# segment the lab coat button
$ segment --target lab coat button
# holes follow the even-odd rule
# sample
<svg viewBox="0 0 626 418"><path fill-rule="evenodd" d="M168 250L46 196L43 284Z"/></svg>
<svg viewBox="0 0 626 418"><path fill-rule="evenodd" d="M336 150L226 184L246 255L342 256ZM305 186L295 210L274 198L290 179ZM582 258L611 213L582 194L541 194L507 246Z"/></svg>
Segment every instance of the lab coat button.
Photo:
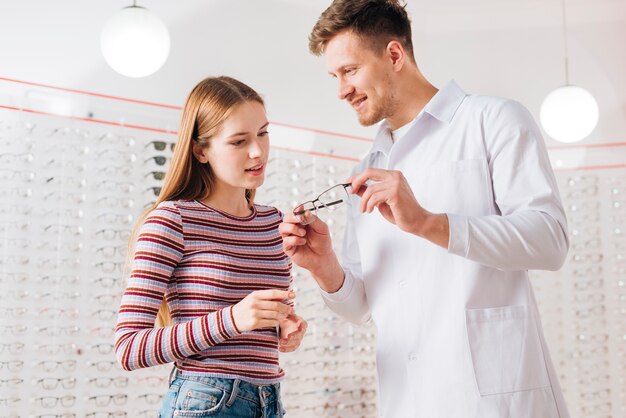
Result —
<svg viewBox="0 0 626 418"><path fill-rule="evenodd" d="M409 362L413 363L417 361L417 354L412 352L410 352L408 358Z"/></svg>
<svg viewBox="0 0 626 418"><path fill-rule="evenodd" d="M406 280L401 280L398 282L399 286L405 286L406 284Z"/></svg>

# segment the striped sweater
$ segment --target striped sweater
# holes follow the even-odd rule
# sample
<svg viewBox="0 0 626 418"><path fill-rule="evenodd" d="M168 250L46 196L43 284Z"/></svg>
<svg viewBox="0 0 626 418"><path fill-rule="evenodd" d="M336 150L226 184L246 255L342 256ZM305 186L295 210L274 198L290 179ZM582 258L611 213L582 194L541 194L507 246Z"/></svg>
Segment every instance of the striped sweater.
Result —
<svg viewBox="0 0 626 418"><path fill-rule="evenodd" d="M278 362L278 335L274 328L243 332L236 329L231 307L253 291L272 288L286 290L291 286L290 260L284 253L278 227L282 217L281 213L273 207L255 205L251 216L240 218L209 207L198 201L168 201L161 204L149 214L141 228L137 240L131 275L120 305L115 337L116 356L124 370L130 370L173 362L179 370L222 378L237 378L256 384L276 383L285 375ZM154 328L154 322L164 294L172 314L173 326Z"/></svg>

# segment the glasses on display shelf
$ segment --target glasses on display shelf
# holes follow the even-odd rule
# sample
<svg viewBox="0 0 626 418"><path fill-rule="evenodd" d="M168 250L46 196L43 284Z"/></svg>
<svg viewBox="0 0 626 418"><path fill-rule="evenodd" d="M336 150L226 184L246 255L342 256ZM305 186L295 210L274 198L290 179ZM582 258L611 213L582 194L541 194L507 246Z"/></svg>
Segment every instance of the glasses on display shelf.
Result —
<svg viewBox="0 0 626 418"><path fill-rule="evenodd" d="M28 188L20 188L4 187L0 189L0 196L3 200L11 198L13 199L18 198L28 198L32 196L32 189Z"/></svg>
<svg viewBox="0 0 626 418"><path fill-rule="evenodd" d="M46 390L54 390L58 388L66 389L66 390L75 388L76 386L77 379L73 377L55 378L40 378L35 380L34 383L42 388Z"/></svg>
<svg viewBox="0 0 626 418"><path fill-rule="evenodd" d="M10 164L31 163L34 159L34 155L29 152L25 153L18 153L14 154L10 153L4 153L0 154L0 164Z"/></svg>
<svg viewBox="0 0 626 418"><path fill-rule="evenodd" d="M17 222L15 223L8 223L0 224L0 232L3 232L2 233L11 231L26 232L30 230L31 226L29 222Z"/></svg>
<svg viewBox="0 0 626 418"><path fill-rule="evenodd" d="M75 308L64 308L46 307L41 309L35 314L39 317L54 318L61 318L74 319L78 318L80 313L79 309Z"/></svg>
<svg viewBox="0 0 626 418"><path fill-rule="evenodd" d="M165 383L167 382L167 377L163 376L143 376L143 377L136 378L135 383L141 385L146 385L152 387L160 387Z"/></svg>
<svg viewBox="0 0 626 418"><path fill-rule="evenodd" d="M32 182L36 177L36 173L29 171L19 171L7 169L0 169L0 181L9 181L14 182L16 181L25 183Z"/></svg>
<svg viewBox="0 0 626 418"><path fill-rule="evenodd" d="M0 379L0 387L13 387L21 384L25 381L24 380L20 378L11 378L7 379Z"/></svg>
<svg viewBox="0 0 626 418"><path fill-rule="evenodd" d="M589 223L595 223L599 222L600 218L600 212L592 212L590 213L571 213L568 217L569 221L574 225L586 225Z"/></svg>
<svg viewBox="0 0 626 418"><path fill-rule="evenodd" d="M163 151L169 148L171 152L173 152L175 148L176 143L175 142L155 141L151 141L145 145L145 148L151 148L157 151Z"/></svg>
<svg viewBox="0 0 626 418"><path fill-rule="evenodd" d="M598 413L607 413L612 411L612 404L609 402L593 405L585 405L581 406L580 410L583 414L582 416L588 417Z"/></svg>
<svg viewBox="0 0 626 418"><path fill-rule="evenodd" d="M577 294L573 297L573 301L578 304L581 303L600 303L604 302L605 298L605 295L601 293L591 293L589 294Z"/></svg>
<svg viewBox="0 0 626 418"><path fill-rule="evenodd" d="M4 307L0 307L0 317L5 317L9 316L13 318L20 318L24 316L24 315L28 313L28 308L20 307L10 307L12 308Z"/></svg>
<svg viewBox="0 0 626 418"><path fill-rule="evenodd" d="M606 307L603 305L598 305L591 308L583 309L577 309L576 308L575 313L578 318L587 318L591 316L603 316L606 312Z"/></svg>
<svg viewBox="0 0 626 418"><path fill-rule="evenodd" d="M98 168L97 173L106 177L107 178L118 176L121 177L127 177L132 174L132 167L129 165L111 165L109 164L105 166Z"/></svg>
<svg viewBox="0 0 626 418"><path fill-rule="evenodd" d="M13 204L8 206L0 206L0 214L19 215L28 215L32 212L33 208L32 206L16 204Z"/></svg>
<svg viewBox="0 0 626 418"><path fill-rule="evenodd" d="M117 362L115 361L110 361L100 360L102 361L88 362L85 364L89 367L95 368L98 371L102 372L106 372L111 370L117 366Z"/></svg>
<svg viewBox="0 0 626 418"><path fill-rule="evenodd" d="M601 242L600 238L595 238L593 239L592 239L580 242L573 242L571 245L572 250L576 251L591 250L596 250L600 248L601 246Z"/></svg>
<svg viewBox="0 0 626 418"><path fill-rule="evenodd" d="M125 278L119 277L100 277L96 279L94 283L99 285L105 288L119 287L123 286L125 282Z"/></svg>
<svg viewBox="0 0 626 418"><path fill-rule="evenodd" d="M112 149L107 149L96 153L97 158L101 160L118 161L123 161L129 163L135 162L137 158L136 154Z"/></svg>
<svg viewBox="0 0 626 418"><path fill-rule="evenodd" d="M105 407L113 404L118 406L126 404L128 399L128 395L124 394L116 394L112 395L101 395L91 396L87 398L89 402L91 402L100 407Z"/></svg>
<svg viewBox="0 0 626 418"><path fill-rule="evenodd" d="M5 300L14 299L20 299L18 300L24 299L29 296L29 292L25 290L10 290L6 291L0 291L0 300L7 299Z"/></svg>
<svg viewBox="0 0 626 418"><path fill-rule="evenodd" d="M65 292L57 291L53 292L49 291L39 291L34 294L35 299L52 300L72 300L76 299L80 297L80 292L76 291L72 292Z"/></svg>
<svg viewBox="0 0 626 418"><path fill-rule="evenodd" d="M119 230L108 228L97 231L95 235L99 237L103 238L107 240L113 240L117 238L123 241L127 241L130 237L130 231L126 230L127 229Z"/></svg>
<svg viewBox="0 0 626 418"><path fill-rule="evenodd" d="M73 203L77 203L77 204L85 202L87 199L87 194L78 194L71 192L62 191L56 190L58 191L53 191L46 194L43 197L44 200L57 201L68 201Z"/></svg>
<svg viewBox="0 0 626 418"><path fill-rule="evenodd" d="M133 215L127 215L107 213L102 213L96 217L96 221L111 224L123 224L128 225L133 223Z"/></svg>
<svg viewBox="0 0 626 418"><path fill-rule="evenodd" d="M112 273L116 271L119 272L123 272L125 263L123 262L102 261L97 263L93 265L94 267L99 269L104 273Z"/></svg>
<svg viewBox="0 0 626 418"><path fill-rule="evenodd" d="M46 169L61 169L65 170L69 169L74 171L78 173L86 171L87 165L84 163L73 160L65 160L54 158L45 163Z"/></svg>
<svg viewBox="0 0 626 418"><path fill-rule="evenodd" d="M42 250L49 250L65 252L80 252L83 248L83 242L69 241L65 242L56 240L52 241L42 241L37 244L37 249ZM73 235L82 235L82 227L72 227L75 234Z"/></svg>
<svg viewBox="0 0 626 418"><path fill-rule="evenodd" d="M114 318L118 315L116 310L108 309L100 309L96 311L94 311L91 315L92 317L96 317L101 320L109 320Z"/></svg>
<svg viewBox="0 0 626 418"><path fill-rule="evenodd" d="M132 192L134 188L133 184L129 182L119 182L111 180L103 180L96 184L96 188L100 191L114 191L128 193Z"/></svg>
<svg viewBox="0 0 626 418"><path fill-rule="evenodd" d="M94 412L90 412L85 415L86 418L125 418L127 417L127 413L123 411L105 412L101 411L98 411Z"/></svg>
<svg viewBox="0 0 626 418"><path fill-rule="evenodd" d="M604 279L597 278L595 279L583 281L578 281L574 282L574 288L577 290L586 290L590 288L594 289L598 289L603 287L604 283Z"/></svg>
<svg viewBox="0 0 626 418"><path fill-rule="evenodd" d="M589 226L581 227L583 226L578 226L570 230L570 234L573 239L579 239L579 237L584 239L588 239L590 237L596 237L600 236L601 232L600 228L596 226Z"/></svg>
<svg viewBox="0 0 626 418"><path fill-rule="evenodd" d="M40 352L50 355L65 354L67 355L76 354L80 351L77 345L73 343L63 343L59 344L47 344L35 345L35 349Z"/></svg>
<svg viewBox="0 0 626 418"><path fill-rule="evenodd" d="M337 355L337 354L342 347L341 345L335 345L333 346L315 346L304 348L303 352L313 352L315 355L320 356L328 355L333 356Z"/></svg>
<svg viewBox="0 0 626 418"><path fill-rule="evenodd" d="M143 177L151 177L155 180L161 181L164 180L166 173L167 172L161 171L150 171Z"/></svg>
<svg viewBox="0 0 626 418"><path fill-rule="evenodd" d="M116 134L111 133L107 132L99 136L96 140L102 145L111 145L118 146L120 145L124 147L132 147L135 145L136 141L133 136Z"/></svg>
<svg viewBox="0 0 626 418"><path fill-rule="evenodd" d="M594 265L589 267L583 268L577 268L572 270L572 273L574 276L586 278L589 277L593 277L602 276L603 274L603 267L600 265Z"/></svg>
<svg viewBox="0 0 626 418"><path fill-rule="evenodd" d="M137 399L141 400L148 404L157 404L161 402L162 400L163 395L159 393L144 393L146 394L141 394L137 396Z"/></svg>
<svg viewBox="0 0 626 418"><path fill-rule="evenodd" d="M24 363L23 361L17 360L14 360L10 361L0 361L0 370L4 369L6 366L6 369L10 372L18 372L22 370Z"/></svg>
<svg viewBox="0 0 626 418"><path fill-rule="evenodd" d="M594 175L577 175L567 178L567 186L572 187L594 185L598 184L598 177Z"/></svg>
<svg viewBox="0 0 626 418"><path fill-rule="evenodd" d="M43 259L38 262L38 267L44 269L75 268L80 265L80 258L63 258L61 259Z"/></svg>
<svg viewBox="0 0 626 418"><path fill-rule="evenodd" d="M9 407L13 407L17 406L20 402L21 400L22 399L16 396L11 396L13 397L5 398L0 398L0 405L3 406Z"/></svg>
<svg viewBox="0 0 626 418"><path fill-rule="evenodd" d="M303 380L305 383L312 382L317 385L327 384L330 385L338 385L340 384L345 386L347 381L354 385L369 386L373 385L376 381L375 377L370 375L364 375L342 376L333 375L331 376L318 376L304 377Z"/></svg>
<svg viewBox="0 0 626 418"><path fill-rule="evenodd" d="M47 326L43 327L37 328L37 332L46 336L51 337L59 336L63 334L67 336L72 336L78 334L80 330L80 328L76 326Z"/></svg>
<svg viewBox="0 0 626 418"><path fill-rule="evenodd" d="M96 201L97 205L100 206L104 205L110 208L119 208L117 207L126 208L132 208L134 205L134 200L129 198L109 196L103 196Z"/></svg>
<svg viewBox="0 0 626 418"><path fill-rule="evenodd" d="M77 418L77 416L75 413L67 412L62 412L64 413L54 414L49 414L37 415L29 417L30 418Z"/></svg>
<svg viewBox="0 0 626 418"><path fill-rule="evenodd" d="M158 186L153 186L145 189L144 192L148 192L153 195L157 197L160 195L162 188Z"/></svg>
<svg viewBox="0 0 626 418"><path fill-rule="evenodd" d="M125 256L128 249L127 245L106 245L96 249L96 253L100 256L107 258L112 258L116 256L123 257Z"/></svg>
<svg viewBox="0 0 626 418"><path fill-rule="evenodd" d="M168 159L167 157L158 155L159 156L153 156L148 158L144 160L144 163L149 163L153 162L157 165L159 166L163 166L167 163Z"/></svg>
<svg viewBox="0 0 626 418"><path fill-rule="evenodd" d="M101 388L115 387L120 388L129 386L129 378L125 377L95 377L88 379L87 383L96 387Z"/></svg>
<svg viewBox="0 0 626 418"><path fill-rule="evenodd" d="M28 329L28 327L24 325L10 325L8 326L0 326L0 335L4 335L9 334L15 336L21 336L25 334Z"/></svg>
<svg viewBox="0 0 626 418"><path fill-rule="evenodd" d="M25 346L23 343L19 342L14 342L16 343L4 343L0 344L0 353L5 354L7 353L13 355L21 354L23 351Z"/></svg>
<svg viewBox="0 0 626 418"><path fill-rule="evenodd" d="M342 394L350 396L351 399L356 400L360 400L364 399L369 400L375 399L376 395L377 392L375 390L359 389L354 389L352 390L348 390L342 391Z"/></svg>
<svg viewBox="0 0 626 418"><path fill-rule="evenodd" d="M37 283L44 285L56 285L63 284L70 285L78 283L80 281L80 277L75 275L62 275L56 276L42 276L37 278Z"/></svg>
<svg viewBox="0 0 626 418"><path fill-rule="evenodd" d="M10 283L14 284L18 283L22 283L28 280L28 274L24 273L16 273L10 272L12 273L6 273L0 274L0 283ZM0 297L1 299L1 294Z"/></svg>
<svg viewBox="0 0 626 418"><path fill-rule="evenodd" d="M102 294L94 296L94 301L98 302L101 305L105 306L110 305L115 302L120 298L120 295L116 294Z"/></svg>
<svg viewBox="0 0 626 418"><path fill-rule="evenodd" d="M67 396L57 397L52 396L38 397L33 399L34 403L45 408L53 408L59 405L66 408L74 406L76 400L76 396L66 395Z"/></svg>

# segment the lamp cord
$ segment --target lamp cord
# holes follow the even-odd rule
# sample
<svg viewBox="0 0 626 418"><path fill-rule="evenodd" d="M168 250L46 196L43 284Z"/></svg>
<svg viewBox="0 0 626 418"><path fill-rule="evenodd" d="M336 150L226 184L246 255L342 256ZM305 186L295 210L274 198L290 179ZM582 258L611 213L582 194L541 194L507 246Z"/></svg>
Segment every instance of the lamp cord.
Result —
<svg viewBox="0 0 626 418"><path fill-rule="evenodd" d="M571 84L569 82L568 57L568 51L567 34L566 11L565 0L562 0L562 17L563 39L564 55L565 77L565 84L567 85Z"/></svg>

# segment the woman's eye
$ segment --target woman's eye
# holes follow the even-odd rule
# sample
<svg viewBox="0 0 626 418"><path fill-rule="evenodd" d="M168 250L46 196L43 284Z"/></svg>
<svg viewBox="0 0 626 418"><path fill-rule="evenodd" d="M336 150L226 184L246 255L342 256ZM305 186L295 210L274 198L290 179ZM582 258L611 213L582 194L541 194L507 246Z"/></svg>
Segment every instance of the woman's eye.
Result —
<svg viewBox="0 0 626 418"><path fill-rule="evenodd" d="M237 140L231 143L233 145L237 146L241 145L246 141L243 139L239 140Z"/></svg>
<svg viewBox="0 0 626 418"><path fill-rule="evenodd" d="M263 131L259 133L258 136L267 136L269 133L269 131Z"/></svg>

